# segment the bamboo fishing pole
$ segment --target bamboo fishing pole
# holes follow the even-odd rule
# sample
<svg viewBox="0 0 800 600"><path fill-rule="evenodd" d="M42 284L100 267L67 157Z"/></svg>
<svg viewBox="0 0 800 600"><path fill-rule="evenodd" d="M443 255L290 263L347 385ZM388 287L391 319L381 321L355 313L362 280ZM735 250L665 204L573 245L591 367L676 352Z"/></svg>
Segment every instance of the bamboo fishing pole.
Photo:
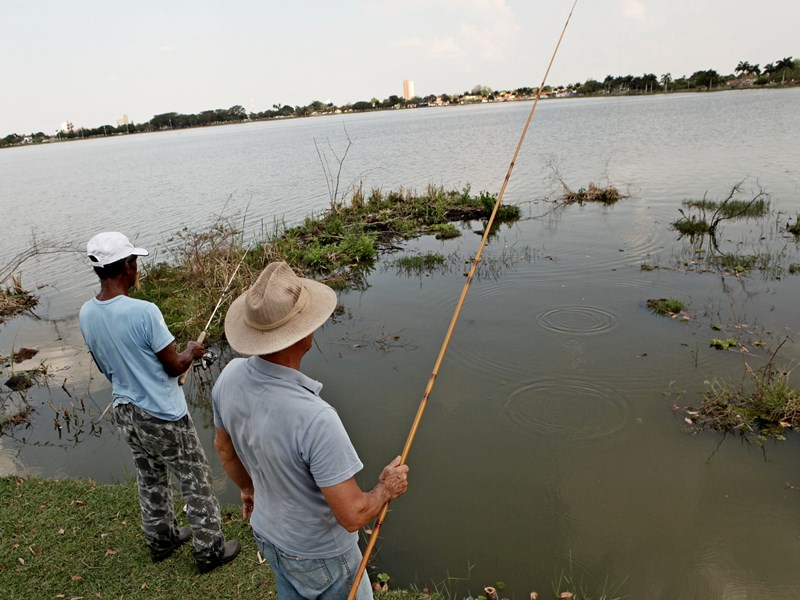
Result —
<svg viewBox="0 0 800 600"><path fill-rule="evenodd" d="M242 257L228 281L219 298L205 327L197 339L197 343L203 343L207 335L210 326L213 320L215 315L228 291L237 273L249 251L249 247L248 247ZM178 381L179 385L183 385L185 382L191 367L180 376Z"/></svg>
<svg viewBox="0 0 800 600"><path fill-rule="evenodd" d="M440 350L403 449L400 464L405 464L424 412L453 332L475 273L505 191L541 95L577 2L574 0L555 47L541 84L538 89L502 185L473 261ZM349 593L348 600L355 600L359 585L389 509L388 501L378 515Z"/></svg>

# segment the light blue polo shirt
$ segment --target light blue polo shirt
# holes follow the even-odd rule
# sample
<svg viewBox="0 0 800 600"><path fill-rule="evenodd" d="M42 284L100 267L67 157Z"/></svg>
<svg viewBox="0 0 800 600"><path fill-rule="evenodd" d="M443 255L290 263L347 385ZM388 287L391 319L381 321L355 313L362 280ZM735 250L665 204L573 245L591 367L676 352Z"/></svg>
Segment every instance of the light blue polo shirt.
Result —
<svg viewBox="0 0 800 600"><path fill-rule="evenodd" d="M338 524L320 489L341 483L353 477L363 466L335 410L319 396L322 384L293 369L254 357L233 359L218 377L212 392L215 425L229 434L237 454L253 480L254 490L254 511L250 519L252 529L285 552L303 558L331 558L339 555L357 545L357 533L351 533Z"/></svg>
<svg viewBox="0 0 800 600"><path fill-rule="evenodd" d="M94 298L83 304L79 314L80 328L85 341L101 371L112 384L114 404L132 403L154 416L163 420L174 421L182 418L187 412L186 400L177 378L168 375L156 354L175 340L166 325L158 307L152 303L120 295L106 301L100 301Z"/></svg>

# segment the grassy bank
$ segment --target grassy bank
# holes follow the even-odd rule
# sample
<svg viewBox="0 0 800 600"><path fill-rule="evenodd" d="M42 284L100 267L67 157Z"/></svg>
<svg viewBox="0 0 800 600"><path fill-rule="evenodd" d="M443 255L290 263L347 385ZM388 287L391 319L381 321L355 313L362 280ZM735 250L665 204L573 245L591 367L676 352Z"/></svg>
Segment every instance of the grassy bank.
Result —
<svg viewBox="0 0 800 600"><path fill-rule="evenodd" d="M227 538L238 538L243 546L240 556L208 574L200 575L196 570L189 544L184 545L169 558L158 564L152 563L141 530L136 485L132 479L119 484L99 484L90 480L59 480L11 476L0 478L0 529L3 533L0 549L0 589L4 600L32 600L62 598L75 600L136 598L159 599L191 598L228 599L277 598L273 574L268 564L261 561L249 525L241 519L240 506L222 506L223 531ZM619 592L621 586L603 580L588 590L582 575L573 574L571 564L552 584L552 595L547 592L536 595L541 600L552 598L571 598L575 600L622 600L627 597ZM446 580L421 591L392 589L374 592L376 600L462 600L463 596L452 592ZM182 502L176 493L176 508L180 522ZM503 583L491 584L497 586L498 598L503 598ZM383 581L383 574L370 574L373 582ZM492 595L485 592L475 600L491 600Z"/></svg>
<svg viewBox="0 0 800 600"><path fill-rule="evenodd" d="M48 480L35 478L3 477L0 481L0 529L3 533L0 549L0 578L3 598L23 600L62 598L215 598L276 598L274 579L267 562L261 565L249 525L241 520L240 507L223 507L223 530L226 536L238 538L242 544L242 553L236 560L205 575L197 574L188 543L163 563L152 564L141 530L135 482L130 481L117 485L103 485L87 480ZM421 594L391 592L377 595L383 600L424 598Z"/></svg>
<svg viewBox="0 0 800 600"><path fill-rule="evenodd" d="M381 252L395 251L400 241L429 234L441 238L459 236L461 231L452 223L488 220L497 198L488 192L473 194L468 186L460 190L449 190L431 185L422 194L403 188L386 193L377 188L368 193L356 187L347 202L334 202L329 209L307 217L302 223L290 227L279 225L245 244L241 225L223 219L201 231L183 230L170 240L172 255L157 264L143 263L143 276L133 296L151 301L159 305L171 330L181 344L199 335L229 282L232 282L217 314L224 315L229 302L250 285L269 261L284 260L300 274L320 280L335 289L357 289L365 286L365 278ZM517 220L520 216L519 206L500 205L494 224ZM212 343L222 339L222 320L216 319L209 327L207 338Z"/></svg>

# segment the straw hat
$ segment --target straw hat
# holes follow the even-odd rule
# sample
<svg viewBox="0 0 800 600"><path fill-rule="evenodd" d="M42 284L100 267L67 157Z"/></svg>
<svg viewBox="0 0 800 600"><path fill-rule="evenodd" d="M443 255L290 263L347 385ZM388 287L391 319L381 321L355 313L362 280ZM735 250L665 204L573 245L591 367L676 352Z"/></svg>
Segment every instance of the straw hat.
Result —
<svg viewBox="0 0 800 600"><path fill-rule="evenodd" d="M321 326L334 311L337 301L336 294L331 288L314 280L298 277L285 262L272 262L262 271L254 285L237 298L230 307L225 318L225 334L230 345L239 353L249 355L270 354L286 348L307 336Z"/></svg>

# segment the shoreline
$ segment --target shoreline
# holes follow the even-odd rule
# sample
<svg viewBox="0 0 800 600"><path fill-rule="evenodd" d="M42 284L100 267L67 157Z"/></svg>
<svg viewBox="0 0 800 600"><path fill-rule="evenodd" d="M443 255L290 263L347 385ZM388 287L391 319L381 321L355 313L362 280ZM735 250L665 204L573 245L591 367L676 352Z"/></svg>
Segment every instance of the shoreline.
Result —
<svg viewBox="0 0 800 600"><path fill-rule="evenodd" d="M77 135L61 138L58 134L27 142L24 139L31 137L12 132L5 137L16 136L23 140L16 143L0 144L0 149L25 147L66 142L83 141L93 139L113 138L122 136L208 128L244 124L354 114L360 114L398 110L441 109L482 104L502 104L522 102L534 102L536 94L517 98L454 102L440 105L415 105L411 106L397 105L390 107L375 107L371 109L345 110L338 108L334 111L316 112L298 115L278 115L270 117L254 118L248 117L244 119L215 122L199 125L192 125L174 128L170 127L150 128L145 130L104 133L103 135L95 134L87 136ZM645 93L602 93L541 96L541 100L591 99L604 98L634 98L665 95L730 92L791 89L800 86L798 82L790 82L779 85L724 87L718 87L714 89L693 89L645 92Z"/></svg>

